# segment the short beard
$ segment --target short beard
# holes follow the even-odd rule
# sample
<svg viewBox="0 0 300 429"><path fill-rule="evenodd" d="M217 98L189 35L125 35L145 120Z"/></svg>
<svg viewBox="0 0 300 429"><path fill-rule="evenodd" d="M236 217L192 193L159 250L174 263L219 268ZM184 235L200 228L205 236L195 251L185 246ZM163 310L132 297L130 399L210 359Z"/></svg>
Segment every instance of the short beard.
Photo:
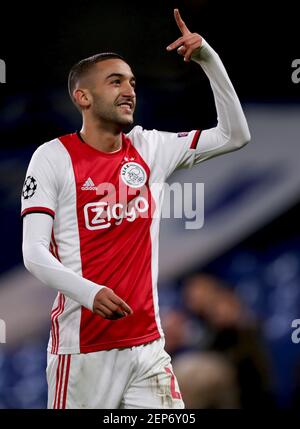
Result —
<svg viewBox="0 0 300 429"><path fill-rule="evenodd" d="M92 107L92 113L95 118L96 119L102 122L111 123L122 128L123 128L133 123L133 119L126 118L120 114L117 110L117 106L109 106L104 104L98 96L96 98L94 95L94 103Z"/></svg>

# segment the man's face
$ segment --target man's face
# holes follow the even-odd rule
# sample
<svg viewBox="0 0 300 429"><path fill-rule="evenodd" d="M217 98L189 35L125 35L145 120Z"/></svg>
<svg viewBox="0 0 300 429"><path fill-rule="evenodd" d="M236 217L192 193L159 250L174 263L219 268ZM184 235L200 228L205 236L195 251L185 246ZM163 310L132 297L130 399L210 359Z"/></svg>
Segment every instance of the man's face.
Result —
<svg viewBox="0 0 300 429"><path fill-rule="evenodd" d="M133 115L136 103L135 86L135 78L128 64L120 59L109 59L96 64L91 74L90 80L91 84L89 90L91 97L91 103L89 107L93 116L103 122L113 123L122 127L129 125L133 122Z"/></svg>

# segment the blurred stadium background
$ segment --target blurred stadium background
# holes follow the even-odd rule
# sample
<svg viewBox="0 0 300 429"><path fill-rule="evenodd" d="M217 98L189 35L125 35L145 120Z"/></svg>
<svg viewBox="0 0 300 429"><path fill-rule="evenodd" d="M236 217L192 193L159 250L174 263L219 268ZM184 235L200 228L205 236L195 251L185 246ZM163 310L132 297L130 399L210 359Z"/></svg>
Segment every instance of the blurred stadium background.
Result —
<svg viewBox="0 0 300 429"><path fill-rule="evenodd" d="M0 56L7 64L7 84L0 84L0 130L1 148L0 217L2 226L0 276L0 318L6 322L6 344L0 344L0 408L43 408L47 405L45 371L50 312L54 294L30 275L22 265L21 243L20 194L28 163L33 152L41 143L80 128L80 118L68 98L66 83L69 67L79 59L101 51L116 51L127 58L137 76L138 104L135 123L150 129L180 131L215 126L216 118L212 94L204 73L194 64L186 64L175 54L166 53L165 47L179 35L172 14L173 7L178 7L191 30L202 34L221 56L245 109L252 137L252 143L238 152L214 159L189 171L178 171L169 182L205 183L205 224L201 230L185 230L183 219L162 220L160 247L160 280L159 289L161 312L167 338L166 347L172 356L188 407L199 408L296 408L300 403L300 345L292 342L292 320L300 318L300 203L299 146L300 86L291 83L292 61L300 55L296 35L296 16L293 2L286 2L277 9L271 2L243 2L204 0L189 0L142 3L116 1L110 3L98 1L46 2L31 8L29 3L7 6L1 11Z"/></svg>

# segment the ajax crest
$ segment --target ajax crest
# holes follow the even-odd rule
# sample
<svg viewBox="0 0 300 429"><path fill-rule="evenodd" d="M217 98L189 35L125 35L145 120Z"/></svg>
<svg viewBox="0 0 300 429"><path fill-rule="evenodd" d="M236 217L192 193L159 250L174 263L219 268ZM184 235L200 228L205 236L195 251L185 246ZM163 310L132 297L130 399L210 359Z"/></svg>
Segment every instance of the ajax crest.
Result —
<svg viewBox="0 0 300 429"><path fill-rule="evenodd" d="M147 180L147 175L145 169L139 164L135 162L128 162L122 166L120 174L123 181L126 185L131 187L134 188L139 188L143 186L146 182Z"/></svg>

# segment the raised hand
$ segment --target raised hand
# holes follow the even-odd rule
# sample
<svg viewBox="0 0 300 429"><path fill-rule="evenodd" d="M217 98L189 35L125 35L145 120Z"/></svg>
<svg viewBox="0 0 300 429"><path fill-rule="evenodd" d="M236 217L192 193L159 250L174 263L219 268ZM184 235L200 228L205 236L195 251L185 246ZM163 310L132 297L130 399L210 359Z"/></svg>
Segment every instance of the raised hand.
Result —
<svg viewBox="0 0 300 429"><path fill-rule="evenodd" d="M106 319L114 320L119 319L125 316L127 316L133 313L132 309L119 297L114 293L112 289L105 287L99 291L96 295L94 300L93 311L95 313Z"/></svg>
<svg viewBox="0 0 300 429"><path fill-rule="evenodd" d="M202 38L199 34L195 33L191 33L184 22L181 17L178 9L174 9L174 16L178 27L181 32L182 36L165 48L169 51L173 51L176 47L178 54L184 57L184 61L188 62L195 49L200 48L202 44Z"/></svg>

